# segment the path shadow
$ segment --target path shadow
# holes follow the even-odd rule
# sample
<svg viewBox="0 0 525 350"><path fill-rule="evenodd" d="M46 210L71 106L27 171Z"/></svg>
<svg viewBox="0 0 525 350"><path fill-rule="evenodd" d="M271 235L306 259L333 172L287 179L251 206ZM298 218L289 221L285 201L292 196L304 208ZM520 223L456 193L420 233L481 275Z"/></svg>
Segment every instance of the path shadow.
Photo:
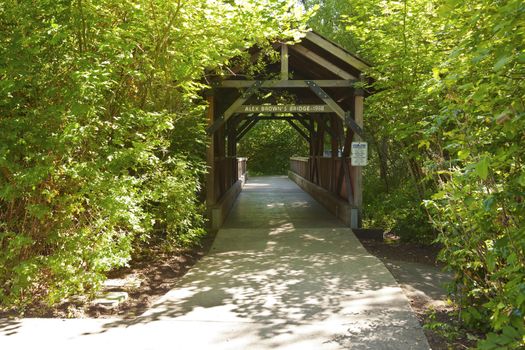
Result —
<svg viewBox="0 0 525 350"><path fill-rule="evenodd" d="M310 339L320 339L330 347L361 349L427 349L428 345L421 329L397 283L381 261L367 252L350 230L286 178L257 178L238 198L224 226L218 233L209 255L200 260L176 285L147 312L134 320L119 320L106 323L98 333L104 333L114 329L126 328L149 334L157 332L161 329L177 329L179 338L189 337L193 341L213 333L214 344L228 344L225 348L276 348L291 346L302 349L313 347L299 345ZM241 346L233 347L232 342L244 342Z"/></svg>
<svg viewBox="0 0 525 350"><path fill-rule="evenodd" d="M104 324L102 332L118 327L130 327L166 320L245 323L251 323L250 330L260 341L276 341L284 336L291 336L299 326L326 323L345 327L341 333L334 332L328 341L347 346L363 343L370 345L399 340L400 329L415 329L420 326L411 317L404 301L399 299L399 291L390 273L378 259L370 255L349 235L349 230L333 229L298 229L286 227L280 228L252 230L250 234L244 234L238 229L224 230L218 238L224 242L233 239L238 240L237 244L230 245L217 242L210 255L202 259L179 283L179 287L171 291L148 312L132 321L120 321ZM344 325L350 319L353 323ZM230 335L224 334L225 339Z"/></svg>
<svg viewBox="0 0 525 350"><path fill-rule="evenodd" d="M19 320L15 319L0 319L0 334L4 335L5 336L10 336L16 334L21 326L21 322Z"/></svg>

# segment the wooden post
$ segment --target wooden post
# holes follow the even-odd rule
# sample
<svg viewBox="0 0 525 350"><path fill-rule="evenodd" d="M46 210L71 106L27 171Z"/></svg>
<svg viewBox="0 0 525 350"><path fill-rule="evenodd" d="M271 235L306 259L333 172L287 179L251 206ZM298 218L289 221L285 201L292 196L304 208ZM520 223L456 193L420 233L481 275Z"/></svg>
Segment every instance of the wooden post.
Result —
<svg viewBox="0 0 525 350"><path fill-rule="evenodd" d="M314 174L315 158L315 148L317 137L316 138L315 126L315 122L313 117L310 113L309 118L310 126L309 130L310 134L309 153L309 170L308 174L309 176L307 180L313 182Z"/></svg>
<svg viewBox="0 0 525 350"><path fill-rule="evenodd" d="M216 140L215 147L215 159L219 162L218 167L215 171L216 179L216 200L219 200L226 191L228 189L226 184L227 178L226 154L226 131L225 124L222 124L215 133Z"/></svg>
<svg viewBox="0 0 525 350"><path fill-rule="evenodd" d="M362 216L363 194L363 182L362 167L358 166L359 167L355 167L354 178L354 204L358 210L358 227L361 227ZM354 98L354 116L356 124L363 129L364 99L364 91L360 89L355 91ZM354 133L354 137L356 141L362 141L362 138L358 135Z"/></svg>
<svg viewBox="0 0 525 350"><path fill-rule="evenodd" d="M288 80L289 76L289 62L288 49L288 45L283 43L282 45L281 43L281 80Z"/></svg>
<svg viewBox="0 0 525 350"><path fill-rule="evenodd" d="M337 135L338 135L337 124L336 126L337 121L335 116L331 114L330 119L330 127L332 131L331 140L331 168L330 175L331 173L330 184L330 191L339 196L337 185L337 170L336 161L338 156L339 145Z"/></svg>
<svg viewBox="0 0 525 350"><path fill-rule="evenodd" d="M317 184L322 187L325 180L323 177L323 173L322 169L324 153L325 128L325 124L322 116L317 114L318 124L318 130L317 163L318 164L317 171Z"/></svg>
<svg viewBox="0 0 525 350"><path fill-rule="evenodd" d="M206 203L209 210L216 202L215 185L215 136L213 132L210 136L209 144L207 148L206 156L207 160L207 166L208 170L206 180ZM215 108L214 103L215 103L213 94L207 97L208 107L207 112L208 125L211 126L214 122L214 114Z"/></svg>
<svg viewBox="0 0 525 350"><path fill-rule="evenodd" d="M233 186L238 179L238 165L236 160L237 150L236 144L237 142L237 133L238 117L235 117L230 120L229 124L228 137L228 148L227 155L229 158L231 170L229 181L229 186Z"/></svg>
<svg viewBox="0 0 525 350"><path fill-rule="evenodd" d="M340 138L343 146L343 150L341 160L341 167L342 171L341 175L344 181L346 189L347 200L350 205L355 205L354 198L354 190L353 190L355 186L353 182L352 170L349 164L351 162L348 158L350 154L351 143L351 139L354 134L353 130L349 126L347 129L345 135L344 128L345 130L344 124L341 124L341 134Z"/></svg>

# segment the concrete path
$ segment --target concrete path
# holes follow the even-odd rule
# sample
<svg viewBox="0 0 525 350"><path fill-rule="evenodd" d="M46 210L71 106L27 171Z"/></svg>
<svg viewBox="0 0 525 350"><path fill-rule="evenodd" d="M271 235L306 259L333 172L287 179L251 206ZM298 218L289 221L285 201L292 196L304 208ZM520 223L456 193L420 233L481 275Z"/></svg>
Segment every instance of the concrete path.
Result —
<svg viewBox="0 0 525 350"><path fill-rule="evenodd" d="M235 205L223 229L219 231L209 254L196 264L180 281L177 286L160 300L150 311L133 321L111 320L42 320L0 321L0 348L23 348L33 342L41 348L64 349L122 348L127 349L352 349L428 349L428 344L421 328L411 310L408 301L390 273L378 259L367 253L349 229L345 227L288 179L280 177L250 179Z"/></svg>

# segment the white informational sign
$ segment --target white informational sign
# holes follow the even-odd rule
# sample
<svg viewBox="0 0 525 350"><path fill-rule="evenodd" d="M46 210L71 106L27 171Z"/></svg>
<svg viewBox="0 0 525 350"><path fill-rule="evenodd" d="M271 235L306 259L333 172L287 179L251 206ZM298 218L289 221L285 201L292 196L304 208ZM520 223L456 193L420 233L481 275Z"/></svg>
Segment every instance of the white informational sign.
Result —
<svg viewBox="0 0 525 350"><path fill-rule="evenodd" d="M352 142L351 145L351 165L354 166L365 166L367 165L368 155L368 143L366 142Z"/></svg>

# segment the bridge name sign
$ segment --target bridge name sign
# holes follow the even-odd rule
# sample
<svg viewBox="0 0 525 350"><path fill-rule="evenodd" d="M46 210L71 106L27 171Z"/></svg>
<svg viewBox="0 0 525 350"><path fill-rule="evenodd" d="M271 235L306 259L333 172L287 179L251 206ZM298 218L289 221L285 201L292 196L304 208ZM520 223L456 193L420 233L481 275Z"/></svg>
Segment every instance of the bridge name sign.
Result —
<svg viewBox="0 0 525 350"><path fill-rule="evenodd" d="M329 113L333 110L327 105L243 105L235 112L240 113Z"/></svg>

